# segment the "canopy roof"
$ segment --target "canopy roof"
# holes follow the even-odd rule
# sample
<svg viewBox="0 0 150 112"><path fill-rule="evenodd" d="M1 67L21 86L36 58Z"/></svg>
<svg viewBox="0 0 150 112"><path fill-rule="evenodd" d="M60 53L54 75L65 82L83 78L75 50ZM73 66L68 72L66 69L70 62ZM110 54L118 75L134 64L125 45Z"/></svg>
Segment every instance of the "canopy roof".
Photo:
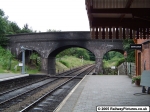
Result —
<svg viewBox="0 0 150 112"><path fill-rule="evenodd" d="M149 38L150 30L150 0L85 0L88 17L91 30L92 38L97 38L95 39L101 38L105 39L106 38Z"/></svg>

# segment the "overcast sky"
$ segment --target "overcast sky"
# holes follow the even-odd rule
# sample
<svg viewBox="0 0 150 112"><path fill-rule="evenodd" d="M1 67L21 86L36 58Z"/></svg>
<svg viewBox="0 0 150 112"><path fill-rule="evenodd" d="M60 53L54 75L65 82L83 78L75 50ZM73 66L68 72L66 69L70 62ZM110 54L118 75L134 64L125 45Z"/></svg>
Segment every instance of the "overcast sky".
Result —
<svg viewBox="0 0 150 112"><path fill-rule="evenodd" d="M86 10L85 5L85 0L0 0L0 9L2 9L4 11L6 16L9 16L9 20L17 23L21 28L27 23L31 29L32 28L34 30L45 32L49 29L52 29L64 31L89 31L89 24Z"/></svg>

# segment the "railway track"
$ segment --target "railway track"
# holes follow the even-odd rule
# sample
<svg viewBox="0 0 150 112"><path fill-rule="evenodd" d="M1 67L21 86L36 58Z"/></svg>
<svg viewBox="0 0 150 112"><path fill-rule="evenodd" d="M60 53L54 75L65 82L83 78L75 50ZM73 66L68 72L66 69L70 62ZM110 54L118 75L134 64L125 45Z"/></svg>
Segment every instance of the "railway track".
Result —
<svg viewBox="0 0 150 112"><path fill-rule="evenodd" d="M27 77L20 79L22 80L16 79L12 79L17 81L13 82L12 80L8 81L4 81L4 83L2 82L0 82L1 87L0 90L0 96L10 92L14 91L18 89L23 88L25 87L33 84L36 83L43 81L49 78L49 76L46 76L42 78L39 78L42 76L36 76L38 75L35 76L31 75L33 76L29 76L29 78ZM83 67L76 68L69 71L66 71L62 73L57 74L56 76L65 76L69 75L74 72L83 68L87 66L81 66ZM38 77L38 78L33 80L32 78L34 77ZM4 87L8 89L3 89ZM13 87L14 85L15 87ZM15 85L16 83L16 86Z"/></svg>
<svg viewBox="0 0 150 112"><path fill-rule="evenodd" d="M27 85L35 83L46 79L47 77L48 76L43 76L35 75L37 76L33 75L29 75L31 76L20 78L14 79L0 82L0 95L1 95L10 91L12 91L16 89L22 88L23 86L27 86Z"/></svg>
<svg viewBox="0 0 150 112"><path fill-rule="evenodd" d="M42 112L40 111L45 112L50 112L54 111L57 106L58 106L60 102L60 98L61 99L63 100L66 95L64 95L65 90L67 93L66 89L69 89L74 87L76 85L71 85L71 83L77 82L74 80L77 76L81 76L79 75L83 76L83 74L85 75L89 74L90 71L93 70L93 67L89 67L87 70L87 68L80 72L76 75L69 79L65 82L59 85L55 88L43 96L38 99L34 102L29 105L20 111L21 112ZM73 86L71 87L69 86L68 88L64 87L69 85ZM62 96L64 98L61 98ZM59 96L59 100L58 98ZM69 93L69 90L68 91Z"/></svg>
<svg viewBox="0 0 150 112"><path fill-rule="evenodd" d="M71 72L71 71L61 74L63 75L58 75L54 77L49 77L49 79L44 80L34 84L26 86L26 87L21 88L14 91L9 92L2 94L1 93L0 100L0 111L7 112L15 112L22 109L26 107L26 105L31 104L40 97L40 98L45 96L45 95L49 93L50 95L49 90L52 94L52 92L56 91L57 88L59 88L65 84L72 80L75 80L75 82L79 82L76 80L80 80L84 75L82 73L88 68L89 70L93 67L91 66L89 67L83 67L76 69ZM73 84L72 82L71 84ZM77 73L74 73L75 72ZM76 75L77 74L79 75Z"/></svg>

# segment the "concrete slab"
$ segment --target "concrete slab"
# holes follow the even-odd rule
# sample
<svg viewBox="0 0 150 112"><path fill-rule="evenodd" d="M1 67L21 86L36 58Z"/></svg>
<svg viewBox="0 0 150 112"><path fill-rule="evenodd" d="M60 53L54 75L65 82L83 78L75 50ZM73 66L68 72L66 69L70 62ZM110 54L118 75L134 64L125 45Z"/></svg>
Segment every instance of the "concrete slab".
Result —
<svg viewBox="0 0 150 112"><path fill-rule="evenodd" d="M0 82L3 81L9 80L17 78L29 76L29 74L20 74L6 73L0 73Z"/></svg>
<svg viewBox="0 0 150 112"><path fill-rule="evenodd" d="M136 93L142 93L142 87L138 87L134 84L131 84L131 80L128 76L124 75L89 75L91 76L86 76L70 93L58 107L55 111L56 112L96 112L96 106L145 106L150 105L150 96L149 94L141 95L133 95Z"/></svg>

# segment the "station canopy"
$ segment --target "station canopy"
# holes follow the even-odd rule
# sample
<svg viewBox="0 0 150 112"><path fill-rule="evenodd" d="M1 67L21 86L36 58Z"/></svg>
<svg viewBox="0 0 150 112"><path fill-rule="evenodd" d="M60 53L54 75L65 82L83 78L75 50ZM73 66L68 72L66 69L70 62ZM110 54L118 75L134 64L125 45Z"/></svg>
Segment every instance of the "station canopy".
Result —
<svg viewBox="0 0 150 112"><path fill-rule="evenodd" d="M90 29L91 33L91 37L94 39L123 39L127 38L134 39L132 38L137 39L141 38L146 39L150 37L150 0L85 0L86 8L89 21Z"/></svg>

